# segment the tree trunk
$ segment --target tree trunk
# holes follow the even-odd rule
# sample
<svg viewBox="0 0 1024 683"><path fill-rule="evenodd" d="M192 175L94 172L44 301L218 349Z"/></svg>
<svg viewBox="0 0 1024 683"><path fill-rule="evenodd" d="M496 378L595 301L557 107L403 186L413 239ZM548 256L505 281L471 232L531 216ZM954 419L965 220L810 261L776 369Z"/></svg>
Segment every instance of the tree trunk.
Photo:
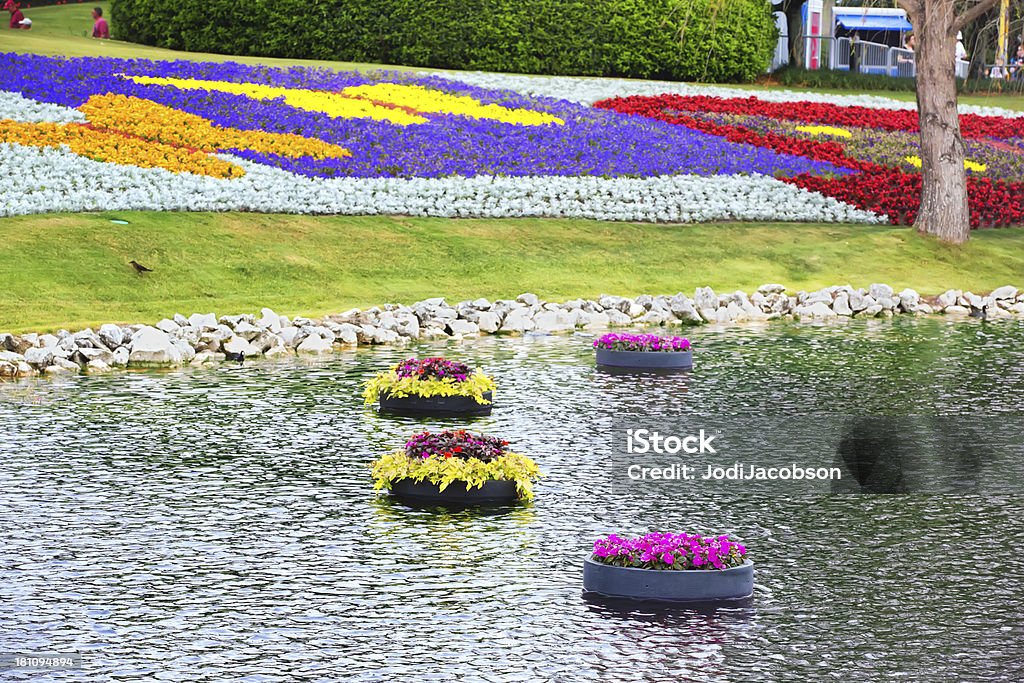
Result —
<svg viewBox="0 0 1024 683"><path fill-rule="evenodd" d="M958 244L969 240L970 225L965 168L965 147L961 134L957 106L957 97L954 71L955 49L954 13L948 2L924 2L920 16L912 17L916 35L917 90L922 168L922 186L920 206L914 226L919 232L934 235L942 240Z"/></svg>
<svg viewBox="0 0 1024 683"><path fill-rule="evenodd" d="M804 63L803 23L802 12L801 13L802 4L794 1L789 3L785 11L787 22L788 43L790 60L790 65L794 67L802 67Z"/></svg>

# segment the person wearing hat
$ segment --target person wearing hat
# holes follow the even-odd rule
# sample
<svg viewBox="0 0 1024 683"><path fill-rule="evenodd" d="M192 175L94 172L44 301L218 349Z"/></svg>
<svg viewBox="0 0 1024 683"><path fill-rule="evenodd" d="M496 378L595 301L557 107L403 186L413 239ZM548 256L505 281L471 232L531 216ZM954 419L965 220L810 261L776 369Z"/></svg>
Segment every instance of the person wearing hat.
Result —
<svg viewBox="0 0 1024 683"><path fill-rule="evenodd" d="M94 23L92 35L93 38L106 39L110 38L108 22L103 17L103 11L101 7L95 7L92 12L92 18L94 19Z"/></svg>
<svg viewBox="0 0 1024 683"><path fill-rule="evenodd" d="M18 4L12 0L7 0L4 9L10 12L11 16L9 26L10 29L27 29L31 27L31 20L25 18L23 14L18 7Z"/></svg>

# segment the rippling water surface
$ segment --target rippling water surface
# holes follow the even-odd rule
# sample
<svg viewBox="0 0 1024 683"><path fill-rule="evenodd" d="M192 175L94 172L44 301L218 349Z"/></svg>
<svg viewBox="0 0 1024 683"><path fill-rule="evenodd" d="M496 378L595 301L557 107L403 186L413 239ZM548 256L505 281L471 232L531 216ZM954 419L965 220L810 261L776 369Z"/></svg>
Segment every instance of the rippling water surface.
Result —
<svg viewBox="0 0 1024 683"><path fill-rule="evenodd" d="M649 377L609 375L594 370L589 337L488 338L468 343L359 351L315 361L289 361L0 385L0 652L79 652L84 668L50 673L0 672L0 681L452 681L885 680L1023 680L1024 668L1021 592L1024 497L971 495L717 496L686 499L608 487L601 442L616 421L656 414L941 414L953 421L1004 415L1009 426L1024 406L1024 325L895 320L822 327L789 325L694 332L697 368L688 375ZM454 424L380 417L360 403L361 384L370 374L411 354L444 353L474 361L496 377L500 391L494 416L473 421L472 428L506 437L546 472L532 504L486 511L409 508L373 491L365 465L371 458L400 445L413 430ZM653 529L729 532L747 543L757 568L755 595L746 603L724 607L670 608L595 600L581 594L582 561L594 537Z"/></svg>

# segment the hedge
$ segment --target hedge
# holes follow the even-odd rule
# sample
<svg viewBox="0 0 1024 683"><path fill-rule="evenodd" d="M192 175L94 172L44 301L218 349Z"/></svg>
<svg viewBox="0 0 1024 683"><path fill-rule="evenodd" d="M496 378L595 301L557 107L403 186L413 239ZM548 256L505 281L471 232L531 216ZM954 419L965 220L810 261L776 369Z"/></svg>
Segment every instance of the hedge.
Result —
<svg viewBox="0 0 1024 683"><path fill-rule="evenodd" d="M441 68L562 75L591 75L724 82L750 81L766 71L775 44L777 31L766 0L273 0L113 0L110 19L117 39L174 49L254 56L321 59Z"/></svg>

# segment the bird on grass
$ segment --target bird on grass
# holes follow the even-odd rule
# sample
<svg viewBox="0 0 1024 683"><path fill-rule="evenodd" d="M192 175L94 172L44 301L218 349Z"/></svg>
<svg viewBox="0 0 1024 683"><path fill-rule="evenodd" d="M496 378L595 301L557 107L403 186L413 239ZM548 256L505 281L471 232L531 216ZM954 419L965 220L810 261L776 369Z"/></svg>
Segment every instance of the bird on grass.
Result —
<svg viewBox="0 0 1024 683"><path fill-rule="evenodd" d="M134 260L131 260L129 263L138 274L142 274L148 272L153 272L151 269L141 264Z"/></svg>

